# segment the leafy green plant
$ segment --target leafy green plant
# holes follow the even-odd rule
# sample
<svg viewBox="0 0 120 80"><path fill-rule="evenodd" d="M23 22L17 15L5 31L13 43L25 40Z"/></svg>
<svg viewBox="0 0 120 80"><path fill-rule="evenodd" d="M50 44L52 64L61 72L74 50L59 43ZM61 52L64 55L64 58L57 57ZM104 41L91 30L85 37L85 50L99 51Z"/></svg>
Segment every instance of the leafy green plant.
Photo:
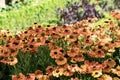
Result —
<svg viewBox="0 0 120 80"><path fill-rule="evenodd" d="M37 3L33 1L34 2L29 5L26 5L24 8L24 6L18 9L16 7L15 11L13 8L13 10L0 12L0 28L6 29L10 29L14 32L18 31L16 30L21 30L25 29L25 28L30 26L32 23L36 22L42 25L47 26L49 24L56 24L58 19L56 17L56 8L59 4L59 7L65 7L66 1L66 0L61 0L63 1L59 0L39 0L39 3L35 4ZM20 2L18 5L16 4L15 6L19 6L19 4L21 4ZM67 0L69 1L70 1L72 0Z"/></svg>

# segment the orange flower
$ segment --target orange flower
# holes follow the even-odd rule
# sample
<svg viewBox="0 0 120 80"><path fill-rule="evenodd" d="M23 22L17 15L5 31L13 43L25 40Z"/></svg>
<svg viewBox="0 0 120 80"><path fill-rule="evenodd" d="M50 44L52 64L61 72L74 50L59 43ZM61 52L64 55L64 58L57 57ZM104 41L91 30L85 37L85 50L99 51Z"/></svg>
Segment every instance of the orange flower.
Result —
<svg viewBox="0 0 120 80"><path fill-rule="evenodd" d="M57 68L52 72L53 76L58 77L62 76L63 74L63 68Z"/></svg>
<svg viewBox="0 0 120 80"><path fill-rule="evenodd" d="M77 64L72 64L68 66L68 70L70 70L72 72L78 72L79 70L79 68Z"/></svg>
<svg viewBox="0 0 120 80"><path fill-rule="evenodd" d="M102 75L102 71L93 71L92 74L93 77L96 78L100 77Z"/></svg>
<svg viewBox="0 0 120 80"><path fill-rule="evenodd" d="M104 74L104 76L103 74L101 78L98 78L98 80L112 80L112 77L110 75Z"/></svg>
<svg viewBox="0 0 120 80"><path fill-rule="evenodd" d="M64 56L63 52L61 52L61 48L57 48L52 50L51 50L50 54L51 58L53 58L57 59L63 56Z"/></svg>
<svg viewBox="0 0 120 80"><path fill-rule="evenodd" d="M85 61L85 65L90 67L87 67L88 72L91 73L95 71L102 71L102 65L97 62L91 61L93 62L87 61Z"/></svg>
<svg viewBox="0 0 120 80"><path fill-rule="evenodd" d="M105 54L103 50L101 49L97 49L93 48L95 49L90 50L88 54L88 55L92 57L101 58L105 57Z"/></svg>
<svg viewBox="0 0 120 80"><path fill-rule="evenodd" d="M68 56L71 57L76 57L74 56L78 55L79 51L79 48L75 47L69 47L67 53Z"/></svg>
<svg viewBox="0 0 120 80"><path fill-rule="evenodd" d="M112 59L110 58L104 61L104 63L108 65L110 67L114 67L116 64L116 62Z"/></svg>
<svg viewBox="0 0 120 80"><path fill-rule="evenodd" d="M50 50L54 49L58 47L56 43L52 42L46 42L46 44Z"/></svg>
<svg viewBox="0 0 120 80"><path fill-rule="evenodd" d="M43 72L40 70L36 70L35 73L35 78L39 80L42 80L43 76Z"/></svg>
<svg viewBox="0 0 120 80"><path fill-rule="evenodd" d="M99 49L98 49L94 52L96 53L95 57L100 58L106 57L105 56L105 54L103 50Z"/></svg>
<svg viewBox="0 0 120 80"><path fill-rule="evenodd" d="M32 23L32 28L35 28L39 26L37 25L39 24L35 23L33 25Z"/></svg>
<svg viewBox="0 0 120 80"><path fill-rule="evenodd" d="M10 56L15 57L16 57L16 56L18 53L18 49L15 49L9 48Z"/></svg>
<svg viewBox="0 0 120 80"><path fill-rule="evenodd" d="M114 77L113 80L119 80L119 78L118 77Z"/></svg>
<svg viewBox="0 0 120 80"><path fill-rule="evenodd" d="M60 36L60 34L53 32L55 33L51 33L50 38L53 39L58 39Z"/></svg>
<svg viewBox="0 0 120 80"><path fill-rule="evenodd" d="M80 34L84 36L89 34L89 30L85 28L80 28L79 30Z"/></svg>
<svg viewBox="0 0 120 80"><path fill-rule="evenodd" d="M81 62L85 60L85 57L81 54L80 54L76 55L76 56L72 58L75 62Z"/></svg>
<svg viewBox="0 0 120 80"><path fill-rule="evenodd" d="M70 80L79 80L76 76L75 78L71 78Z"/></svg>
<svg viewBox="0 0 120 80"><path fill-rule="evenodd" d="M5 47L7 46L3 46L1 47L0 48L0 56L3 57L9 57L10 55L9 48Z"/></svg>
<svg viewBox="0 0 120 80"><path fill-rule="evenodd" d="M120 47L120 39L115 42L115 46L116 48Z"/></svg>
<svg viewBox="0 0 120 80"><path fill-rule="evenodd" d="M48 76L52 76L52 72L54 71L54 67L52 66L48 66L46 69L46 73Z"/></svg>
<svg viewBox="0 0 120 80"><path fill-rule="evenodd" d="M77 47L81 47L81 44L79 40L77 40L75 41L70 43L71 46Z"/></svg>
<svg viewBox="0 0 120 80"><path fill-rule="evenodd" d="M59 57L59 58L54 61L58 64L56 65L63 65L67 63L67 58L63 57Z"/></svg>
<svg viewBox="0 0 120 80"><path fill-rule="evenodd" d="M93 44L93 41L91 37L90 36L86 36L88 37L83 39L85 40L81 43L84 45L89 46Z"/></svg>
<svg viewBox="0 0 120 80"><path fill-rule="evenodd" d="M19 75L12 75L12 80L26 80L25 74L24 76L22 73L17 74Z"/></svg>
<svg viewBox="0 0 120 80"><path fill-rule="evenodd" d="M97 17L92 17L94 18L88 18L86 19L90 22L94 22L98 20Z"/></svg>
<svg viewBox="0 0 120 80"><path fill-rule="evenodd" d="M72 33L71 28L66 28L68 29L63 29L62 36L66 36L71 34Z"/></svg>
<svg viewBox="0 0 120 80"><path fill-rule="evenodd" d="M72 33L76 38L79 37L80 33L75 30L75 31L72 32Z"/></svg>
<svg viewBox="0 0 120 80"><path fill-rule="evenodd" d="M1 62L5 64L8 64L12 66L16 64L18 61L16 57L7 57L9 58L5 58L1 60L0 61Z"/></svg>
<svg viewBox="0 0 120 80"><path fill-rule="evenodd" d="M50 80L48 75L43 75L43 76L42 80ZM40 78L39 80L41 80Z"/></svg>
<svg viewBox="0 0 120 80"><path fill-rule="evenodd" d="M74 73L70 70L67 68L65 68L63 74L65 76L72 76Z"/></svg>
<svg viewBox="0 0 120 80"><path fill-rule="evenodd" d="M105 72L110 73L112 68L109 66L107 65L103 68L103 72Z"/></svg>
<svg viewBox="0 0 120 80"><path fill-rule="evenodd" d="M31 73L30 73L26 76L26 80L35 80L35 74Z"/></svg>
<svg viewBox="0 0 120 80"><path fill-rule="evenodd" d="M71 34L67 37L67 41L71 43L72 42L76 41L77 39L76 35L72 34Z"/></svg>
<svg viewBox="0 0 120 80"><path fill-rule="evenodd" d="M112 73L117 74L120 78L120 66L118 66L114 69L112 69Z"/></svg>
<svg viewBox="0 0 120 80"><path fill-rule="evenodd" d="M80 68L79 73L85 74L88 73L87 67L89 66L85 65L81 65Z"/></svg>

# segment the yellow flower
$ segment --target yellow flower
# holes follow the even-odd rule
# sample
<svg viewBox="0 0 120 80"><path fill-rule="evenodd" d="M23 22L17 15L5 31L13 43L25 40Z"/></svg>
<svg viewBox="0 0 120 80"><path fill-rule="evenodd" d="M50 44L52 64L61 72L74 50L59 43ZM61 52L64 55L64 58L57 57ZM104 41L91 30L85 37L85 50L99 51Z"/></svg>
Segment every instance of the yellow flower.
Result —
<svg viewBox="0 0 120 80"><path fill-rule="evenodd" d="M93 77L96 78L100 77L102 75L102 71L93 71L92 74Z"/></svg>
<svg viewBox="0 0 120 80"><path fill-rule="evenodd" d="M105 80L112 80L112 77L106 74L102 76L104 79Z"/></svg>
<svg viewBox="0 0 120 80"><path fill-rule="evenodd" d="M118 77L114 77L113 80L119 80L119 78Z"/></svg>
<svg viewBox="0 0 120 80"><path fill-rule="evenodd" d="M63 75L63 68L57 68L52 72L53 74L53 76L57 77L61 77L59 76Z"/></svg>

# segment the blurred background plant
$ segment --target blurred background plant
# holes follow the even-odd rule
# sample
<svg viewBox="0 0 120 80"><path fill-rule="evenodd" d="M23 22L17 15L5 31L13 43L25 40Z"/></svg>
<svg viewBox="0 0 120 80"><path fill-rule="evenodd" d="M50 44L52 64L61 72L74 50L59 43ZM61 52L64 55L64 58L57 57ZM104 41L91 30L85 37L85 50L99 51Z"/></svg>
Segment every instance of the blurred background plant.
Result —
<svg viewBox="0 0 120 80"><path fill-rule="evenodd" d="M56 17L56 9L59 8L66 8L66 6L69 6L74 4L75 5L74 3L80 2L83 0L61 0L63 1L59 0L28 0L28 2L20 2L12 4L9 4L3 11L3 8L1 13L0 11L0 28L6 29L10 29L15 32L15 31L19 30L23 30L27 27L30 27L31 24L35 22L40 24L46 26L50 24L52 25L53 24L57 24L59 20L59 19L60 18ZM101 14L103 10L107 11L111 10L116 9L114 3L113 5L113 0L90 0L90 3L100 4L98 6L97 4L95 8L97 11L101 11ZM66 2L69 2L70 5L65 5L69 3ZM115 1L116 3L120 2L120 1L116 2L116 0ZM78 14L80 15L83 13ZM79 10L82 11L82 9Z"/></svg>

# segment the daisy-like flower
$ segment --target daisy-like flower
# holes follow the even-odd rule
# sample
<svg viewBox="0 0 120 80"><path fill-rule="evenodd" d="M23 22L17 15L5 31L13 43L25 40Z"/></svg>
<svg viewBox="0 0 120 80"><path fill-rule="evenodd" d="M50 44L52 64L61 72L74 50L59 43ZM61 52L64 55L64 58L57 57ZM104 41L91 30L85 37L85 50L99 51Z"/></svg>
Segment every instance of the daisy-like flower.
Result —
<svg viewBox="0 0 120 80"><path fill-rule="evenodd" d="M93 77L96 78L100 77L102 75L102 71L93 71L92 74Z"/></svg>
<svg viewBox="0 0 120 80"><path fill-rule="evenodd" d="M110 14L118 20L120 20L120 15L119 11L111 11Z"/></svg>
<svg viewBox="0 0 120 80"><path fill-rule="evenodd" d="M54 61L58 64L56 65L63 65L67 63L67 58L63 57L59 57L59 58Z"/></svg>
<svg viewBox="0 0 120 80"><path fill-rule="evenodd" d="M94 52L96 53L95 57L100 58L106 57L105 56L105 54L103 50L99 49L98 49Z"/></svg>
<svg viewBox="0 0 120 80"><path fill-rule="evenodd" d="M6 57L8 58L4 58L1 60L0 61L1 62L5 64L8 64L12 66L16 64L18 61L16 57Z"/></svg>
<svg viewBox="0 0 120 80"><path fill-rule="evenodd" d="M97 17L92 17L94 18L87 18L88 22L94 22L98 20Z"/></svg>
<svg viewBox="0 0 120 80"><path fill-rule="evenodd" d="M62 49L58 47L56 49L52 49L50 53L51 58L56 59L57 59L64 56L63 52L61 52Z"/></svg>
<svg viewBox="0 0 120 80"><path fill-rule="evenodd" d="M116 48L120 47L120 39L115 42L115 46Z"/></svg>
<svg viewBox="0 0 120 80"><path fill-rule="evenodd" d="M83 27L84 28L80 28L79 30L80 34L84 36L89 34L89 30L88 29Z"/></svg>
<svg viewBox="0 0 120 80"><path fill-rule="evenodd" d="M76 56L72 58L75 62L81 62L85 60L85 57L81 54L80 54L76 55Z"/></svg>
<svg viewBox="0 0 120 80"><path fill-rule="evenodd" d="M56 43L54 42L48 41L44 42L47 44L44 45L47 45L50 50L52 50L58 47Z"/></svg>
<svg viewBox="0 0 120 80"><path fill-rule="evenodd" d="M75 31L72 32L72 33L76 38L79 37L80 33L75 30Z"/></svg>
<svg viewBox="0 0 120 80"><path fill-rule="evenodd" d="M60 34L56 33L51 33L50 38L53 39L58 39L60 36Z"/></svg>
<svg viewBox="0 0 120 80"><path fill-rule="evenodd" d="M42 80L43 76L43 72L41 70L37 70L33 73L35 74L35 78L39 80Z"/></svg>
<svg viewBox="0 0 120 80"><path fill-rule="evenodd" d="M1 47L0 48L0 56L3 57L9 57L10 56L10 52L8 47L4 46L3 46Z"/></svg>
<svg viewBox="0 0 120 80"><path fill-rule="evenodd" d="M80 80L76 77L75 78L71 78L68 80Z"/></svg>
<svg viewBox="0 0 120 80"><path fill-rule="evenodd" d="M102 71L102 65L97 62L91 61L93 62L88 61L84 61L86 62L84 63L86 66L90 66L88 67L87 68L88 72L91 73L95 71Z"/></svg>
<svg viewBox="0 0 120 80"><path fill-rule="evenodd" d="M46 69L46 73L48 76L52 76L52 72L53 72L55 68L52 66L48 66Z"/></svg>
<svg viewBox="0 0 120 80"><path fill-rule="evenodd" d="M73 72L78 72L79 70L79 68L77 64L72 64L68 66L68 70L72 71Z"/></svg>
<svg viewBox="0 0 120 80"><path fill-rule="evenodd" d="M22 46L23 45L19 42L22 40L16 39L19 37L15 38L11 38L10 41L10 47L17 48L19 48L19 50Z"/></svg>
<svg viewBox="0 0 120 80"><path fill-rule="evenodd" d="M36 23L32 24L32 28L34 28L38 27L38 24L35 22Z"/></svg>
<svg viewBox="0 0 120 80"><path fill-rule="evenodd" d="M66 36L71 34L72 32L71 28L66 28L68 29L63 29L62 34L62 36Z"/></svg>
<svg viewBox="0 0 120 80"><path fill-rule="evenodd" d="M111 67L113 67L117 64L116 63L112 58L110 58L106 60L105 59L104 63Z"/></svg>
<svg viewBox="0 0 120 80"><path fill-rule="evenodd" d="M67 68L65 68L63 74L65 76L72 76L74 73L70 70Z"/></svg>
<svg viewBox="0 0 120 80"><path fill-rule="evenodd" d="M118 77L114 77L113 80L120 80Z"/></svg>
<svg viewBox="0 0 120 80"><path fill-rule="evenodd" d="M87 67L89 67L85 65L81 65L80 68L79 73L85 74L88 73Z"/></svg>
<svg viewBox="0 0 120 80"><path fill-rule="evenodd" d="M79 48L75 47L69 47L67 53L68 56L70 57L74 57L79 54Z"/></svg>
<svg viewBox="0 0 120 80"><path fill-rule="evenodd" d="M88 20L83 20L78 23L83 27L88 27L89 25L89 24Z"/></svg>
<svg viewBox="0 0 120 80"><path fill-rule="evenodd" d="M88 37L84 38L84 41L81 43L84 45L89 46L93 44L93 41L91 37L90 36L86 36Z"/></svg>
<svg viewBox="0 0 120 80"><path fill-rule="evenodd" d="M12 75L12 80L26 80L25 74L24 76L22 73L17 74L19 75Z"/></svg>
<svg viewBox="0 0 120 80"><path fill-rule="evenodd" d="M43 75L43 76L42 80L50 80L48 75ZM41 80L41 79L40 78L40 80Z"/></svg>
<svg viewBox="0 0 120 80"><path fill-rule="evenodd" d="M106 65L105 67L104 65L103 72L110 73L112 68L110 66Z"/></svg>
<svg viewBox="0 0 120 80"><path fill-rule="evenodd" d="M102 75L99 79L98 77L98 80L113 80L111 76L106 74Z"/></svg>
<svg viewBox="0 0 120 80"><path fill-rule="evenodd" d="M56 68L52 73L54 77L59 77L63 75L63 68Z"/></svg>
<svg viewBox="0 0 120 80"><path fill-rule="evenodd" d="M69 43L73 42L77 40L76 35L72 34L70 34L69 36L68 34L67 40Z"/></svg>
<svg viewBox="0 0 120 80"><path fill-rule="evenodd" d="M112 69L112 73L117 74L120 78L120 66L118 66L114 69Z"/></svg>
<svg viewBox="0 0 120 80"><path fill-rule="evenodd" d="M70 46L79 47L81 47L81 44L79 40L77 40L75 41L70 43Z"/></svg>
<svg viewBox="0 0 120 80"><path fill-rule="evenodd" d="M107 43L108 43L112 41L113 39L110 37L107 37L99 39L102 41L100 42Z"/></svg>
<svg viewBox="0 0 120 80"><path fill-rule="evenodd" d="M35 74L31 73L30 73L26 76L26 80L35 80Z"/></svg>
<svg viewBox="0 0 120 80"><path fill-rule="evenodd" d="M105 54L103 50L101 49L96 49L94 48L88 52L88 55L92 57L101 58L105 57Z"/></svg>

